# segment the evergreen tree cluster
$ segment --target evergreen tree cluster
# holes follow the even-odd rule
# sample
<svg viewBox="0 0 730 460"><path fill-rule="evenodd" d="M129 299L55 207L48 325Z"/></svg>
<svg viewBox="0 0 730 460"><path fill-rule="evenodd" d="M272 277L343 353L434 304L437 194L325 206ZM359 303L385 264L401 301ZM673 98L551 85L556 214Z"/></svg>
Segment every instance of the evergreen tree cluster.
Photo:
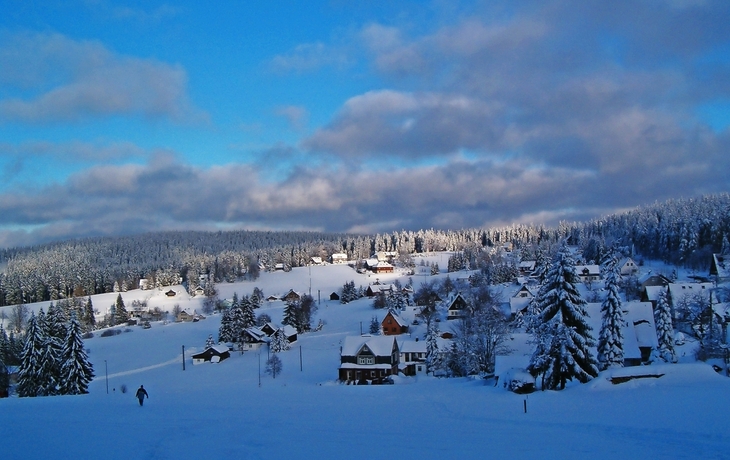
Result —
<svg viewBox="0 0 730 460"><path fill-rule="evenodd" d="M93 368L84 350L82 337L83 333L81 325L73 313L68 319L63 316L63 309L50 305L48 315L42 309L38 315L32 314L28 322L23 349L20 356L17 391L18 395L24 397L87 394L88 384L94 378Z"/></svg>
<svg viewBox="0 0 730 460"><path fill-rule="evenodd" d="M256 325L256 318L254 310L257 304L254 304L249 296L244 296L239 300L237 293L234 293L231 306L223 311L221 322L219 329L219 342L224 342L241 343L245 341L245 330Z"/></svg>
<svg viewBox="0 0 730 460"><path fill-rule="evenodd" d="M312 296L305 294L298 300L289 300L285 306L282 324L294 327L298 333L307 332L311 330L314 316L318 308Z"/></svg>

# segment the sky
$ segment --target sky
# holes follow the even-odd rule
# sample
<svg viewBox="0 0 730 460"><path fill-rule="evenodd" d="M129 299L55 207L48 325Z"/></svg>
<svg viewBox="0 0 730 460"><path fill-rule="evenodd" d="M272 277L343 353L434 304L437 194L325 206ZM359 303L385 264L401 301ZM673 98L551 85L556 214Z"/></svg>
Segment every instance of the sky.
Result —
<svg viewBox="0 0 730 460"><path fill-rule="evenodd" d="M4 0L0 24L0 248L89 236L131 234L162 230L299 230L370 233L431 228L450 229L585 220L658 201L729 191L730 154L730 3L724 0L538 1L394 1L128 2L97 0L30 2Z"/></svg>

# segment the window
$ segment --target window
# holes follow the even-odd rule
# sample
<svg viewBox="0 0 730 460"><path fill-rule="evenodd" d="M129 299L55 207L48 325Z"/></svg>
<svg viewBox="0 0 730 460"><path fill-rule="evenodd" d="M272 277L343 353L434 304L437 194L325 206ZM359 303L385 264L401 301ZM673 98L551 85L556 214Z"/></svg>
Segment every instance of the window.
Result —
<svg viewBox="0 0 730 460"><path fill-rule="evenodd" d="M358 364L361 365L370 365L374 364L374 357L372 356L359 356L358 359Z"/></svg>

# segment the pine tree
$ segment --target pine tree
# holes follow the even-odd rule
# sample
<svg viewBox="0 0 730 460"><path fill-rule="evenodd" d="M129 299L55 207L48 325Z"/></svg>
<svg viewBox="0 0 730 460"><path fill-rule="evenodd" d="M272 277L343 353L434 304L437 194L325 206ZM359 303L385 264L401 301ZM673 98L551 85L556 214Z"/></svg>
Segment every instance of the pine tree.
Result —
<svg viewBox="0 0 730 460"><path fill-rule="evenodd" d="M62 364L60 372L61 377L59 389L61 394L68 395L88 394L88 384L94 378L93 367L89 361L84 348L82 337L82 329L75 315L72 315L69 323L67 336L65 340L60 360Z"/></svg>
<svg viewBox="0 0 730 460"><path fill-rule="evenodd" d="M88 332L96 328L96 321L95 314L92 301L90 296L89 296L84 306L83 316L81 317L82 327L85 332Z"/></svg>
<svg viewBox="0 0 730 460"><path fill-rule="evenodd" d="M290 299L287 303L283 313L283 317L282 324L291 326L300 331L302 326L300 323L299 302Z"/></svg>
<svg viewBox="0 0 730 460"><path fill-rule="evenodd" d="M618 260L614 257L610 257L604 265L606 276L605 286L607 295L601 306L602 324L599 336L597 351L597 359L601 370L613 367L623 367L624 359L623 342L624 344L623 329L626 325L619 292L619 273Z"/></svg>
<svg viewBox="0 0 730 460"><path fill-rule="evenodd" d="M37 319L33 312L28 320L24 345L21 355L21 360L18 372L18 382L16 390L20 397L34 397L39 395L41 390L38 383L42 381L40 373L41 369L43 348L45 340L42 329L39 327Z"/></svg>
<svg viewBox="0 0 730 460"><path fill-rule="evenodd" d="M123 300L121 294L118 294L115 304L115 312L113 320L115 324L120 324L124 323L129 320L129 315L127 311Z"/></svg>
<svg viewBox="0 0 730 460"><path fill-rule="evenodd" d="M675 363L677 359L674 347L674 332L672 320L671 309L668 300L668 288L661 291L657 303L656 309L654 313L658 342L657 355L666 362Z"/></svg>
<svg viewBox="0 0 730 460"><path fill-rule="evenodd" d="M41 332L43 339L43 343L41 353L41 360L38 364L38 379L36 383L38 389L37 396L52 396L57 394L57 388L60 375L59 356L60 358L61 341L52 335L52 321L54 320L41 309L37 317L37 326Z"/></svg>
<svg viewBox="0 0 730 460"><path fill-rule="evenodd" d="M254 307L248 296L244 296L240 301L240 305L242 316L242 325L244 329L251 327L255 325L255 316Z"/></svg>
<svg viewBox="0 0 730 460"><path fill-rule="evenodd" d="M573 259L567 246L563 243L546 275L545 282L536 296L535 307L540 312L540 323L533 334L533 342L537 346L527 370L534 376L542 374L543 389L563 389L567 381L575 378L584 384L599 373L589 347L594 346L594 340L590 334L591 329L586 320L585 302L581 297L576 287L579 282Z"/></svg>
<svg viewBox="0 0 730 460"><path fill-rule="evenodd" d="M212 334L210 334L206 340L205 345L205 347L206 349L214 346L215 345L214 340Z"/></svg>
<svg viewBox="0 0 730 460"><path fill-rule="evenodd" d="M244 335L244 331L248 326L246 325L243 310L240 306L230 308L230 340L237 343L243 341Z"/></svg>

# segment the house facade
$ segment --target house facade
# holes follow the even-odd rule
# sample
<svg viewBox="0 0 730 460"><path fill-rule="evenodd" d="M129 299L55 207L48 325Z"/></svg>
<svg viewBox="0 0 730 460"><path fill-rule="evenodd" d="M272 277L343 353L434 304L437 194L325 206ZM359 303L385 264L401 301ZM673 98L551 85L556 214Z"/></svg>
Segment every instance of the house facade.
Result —
<svg viewBox="0 0 730 460"><path fill-rule="evenodd" d="M192 355L193 364L195 365L207 362L211 362L215 363L220 362L230 357L229 348L225 345L216 345L208 348L200 353Z"/></svg>
<svg viewBox="0 0 730 460"><path fill-rule="evenodd" d="M340 381L350 384L375 384L382 383L384 379L392 375L398 375L400 351L398 344L394 336L347 336L343 342L341 352L341 361L338 377Z"/></svg>

